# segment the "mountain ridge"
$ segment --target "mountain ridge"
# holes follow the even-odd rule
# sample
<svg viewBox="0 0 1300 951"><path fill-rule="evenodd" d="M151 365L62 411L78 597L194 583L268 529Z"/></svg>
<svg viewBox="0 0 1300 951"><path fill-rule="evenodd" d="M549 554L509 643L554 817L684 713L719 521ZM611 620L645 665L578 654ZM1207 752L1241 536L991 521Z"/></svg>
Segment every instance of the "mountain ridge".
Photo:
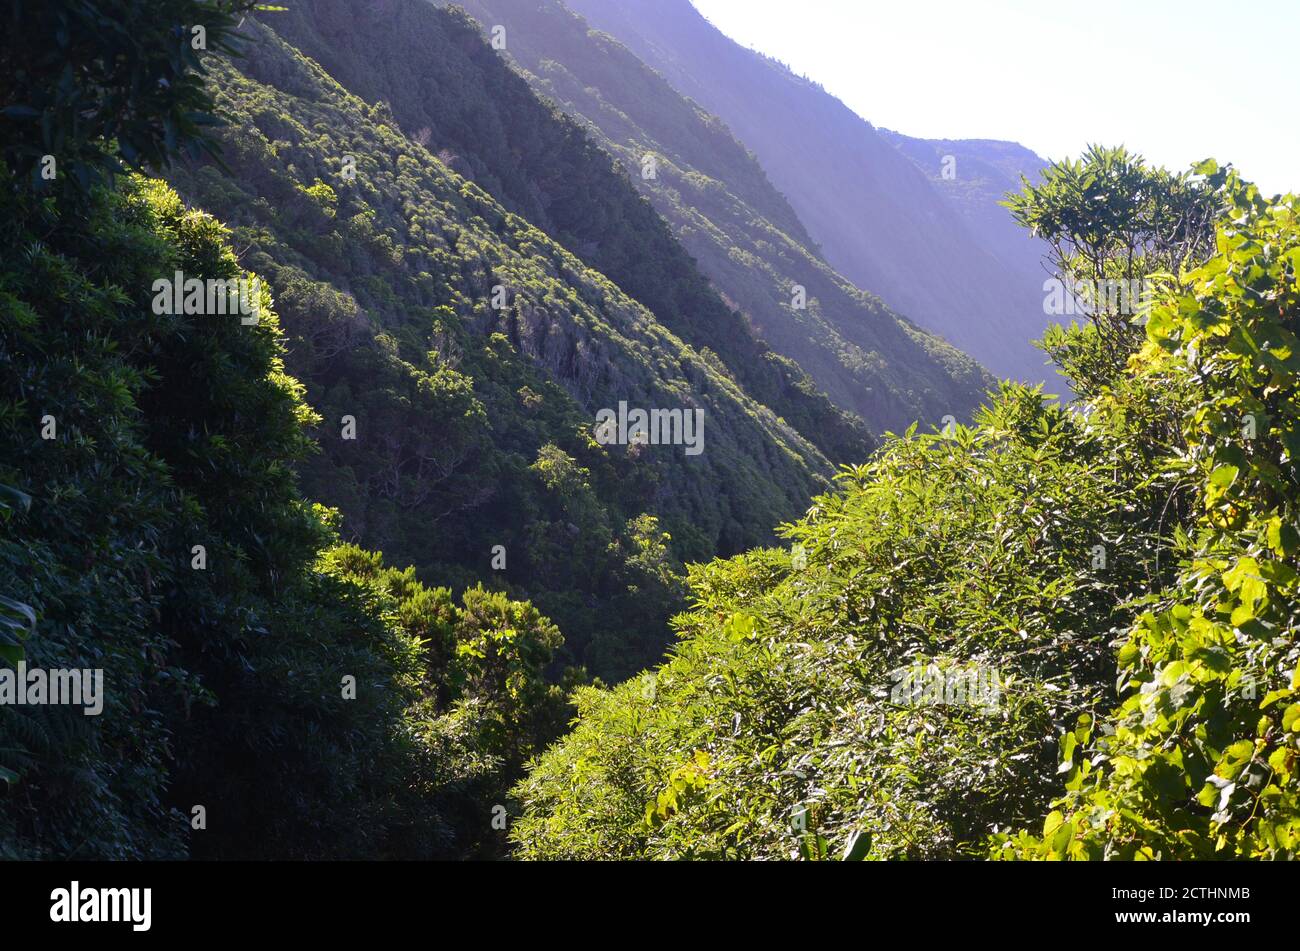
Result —
<svg viewBox="0 0 1300 951"><path fill-rule="evenodd" d="M928 334L831 270L802 229L782 230L798 218L749 151L713 116L685 97L617 40L594 29L562 3L521 0L471 0L461 5L477 18L485 36L500 29L508 58L539 94L585 127L595 140L627 168L633 185L652 203L730 306L740 309L767 343L799 364L837 405L861 416L874 431L902 431L916 421L932 426L947 417L966 418L991 381L969 358ZM646 161L654 162L653 175L639 174ZM791 297L797 287L806 298L797 306Z"/></svg>
<svg viewBox="0 0 1300 951"><path fill-rule="evenodd" d="M686 0L652 3L647 0L570 0L569 5L595 27L611 34L666 77L674 87L720 117L760 161L775 186L785 194L829 262L839 272L927 330L936 333L1001 375L1038 383L1048 375L1042 355L1029 344L1045 326L1041 290L1010 275L916 165L845 104L812 80L800 77L773 58L743 47L721 33Z"/></svg>

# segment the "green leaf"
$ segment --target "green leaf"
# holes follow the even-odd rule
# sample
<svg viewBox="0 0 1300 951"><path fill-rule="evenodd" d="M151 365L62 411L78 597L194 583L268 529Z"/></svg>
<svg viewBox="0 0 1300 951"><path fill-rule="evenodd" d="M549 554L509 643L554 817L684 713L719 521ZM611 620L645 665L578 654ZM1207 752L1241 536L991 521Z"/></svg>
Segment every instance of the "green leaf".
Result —
<svg viewBox="0 0 1300 951"><path fill-rule="evenodd" d="M1064 821L1064 815L1058 810L1053 810L1045 819L1043 830L1043 837L1046 839L1050 838L1062 824Z"/></svg>
<svg viewBox="0 0 1300 951"><path fill-rule="evenodd" d="M733 641L739 641L753 637L757 623L753 616L741 613L732 614L725 628L729 639Z"/></svg>
<svg viewBox="0 0 1300 951"><path fill-rule="evenodd" d="M20 617L26 620L25 627L29 630L35 626L37 619L35 611L29 606L4 596L0 594L0 618L16 618Z"/></svg>
<svg viewBox="0 0 1300 951"><path fill-rule="evenodd" d="M1222 465L1215 468L1212 472L1208 480L1210 484L1219 488L1224 489L1228 488L1236 479L1239 473L1238 467L1231 465Z"/></svg>
<svg viewBox="0 0 1300 951"><path fill-rule="evenodd" d="M1282 721L1282 725L1285 730L1290 731L1296 729L1298 720L1300 722L1300 702L1287 707L1283 714Z"/></svg>
<svg viewBox="0 0 1300 951"><path fill-rule="evenodd" d="M1255 746L1254 741L1243 739L1234 743L1225 750L1214 771L1216 775L1224 779L1233 779L1239 775L1243 767L1253 758Z"/></svg>
<svg viewBox="0 0 1300 951"><path fill-rule="evenodd" d="M863 861L871 850L871 836L867 831L856 830L849 835L842 856L842 861Z"/></svg>
<svg viewBox="0 0 1300 951"><path fill-rule="evenodd" d="M16 507L24 511L30 510L31 500L30 496L9 485L0 484L0 510L5 510Z"/></svg>

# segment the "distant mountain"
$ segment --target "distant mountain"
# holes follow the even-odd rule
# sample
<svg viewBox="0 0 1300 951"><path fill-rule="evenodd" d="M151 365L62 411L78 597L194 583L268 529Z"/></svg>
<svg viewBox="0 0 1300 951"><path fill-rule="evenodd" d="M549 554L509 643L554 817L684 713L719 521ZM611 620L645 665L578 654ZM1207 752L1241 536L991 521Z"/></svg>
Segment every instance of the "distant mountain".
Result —
<svg viewBox="0 0 1300 951"><path fill-rule="evenodd" d="M486 33L498 28L507 56L536 89L580 123L607 152L618 158L633 182L663 216L717 290L747 317L761 337L781 354L796 361L835 403L863 418L873 431L902 430L915 421L933 425L949 414L962 418L980 401L990 380L972 360L895 314L879 300L834 272L820 257L797 215L754 158L719 120L680 94L613 37L590 30L587 23L557 0L464 0L461 5L478 19ZM794 288L802 287L806 308L795 303ZM818 433L805 433L833 457ZM713 338L699 341L716 348Z"/></svg>
<svg viewBox="0 0 1300 951"><path fill-rule="evenodd" d="M1063 318L1042 314L1043 282L1053 275L1043 264L1047 246L1016 223L1001 203L1009 192L1020 191L1024 180L1037 184L1049 161L1016 142L981 139L919 139L881 128L878 133L907 156L959 213L983 249L995 256L1018 287L1039 296L1040 309L1032 313L1028 326L1032 336L1037 337L1048 324ZM1053 371L1047 381L1047 391L1067 396L1073 391L1064 376Z"/></svg>
<svg viewBox="0 0 1300 951"><path fill-rule="evenodd" d="M716 29L686 0L569 0L569 6L629 47L680 91L720 118L756 156L775 186L781 190L835 269L923 327L941 335L1000 375L1036 382L1048 376L1045 357L1029 344L1049 321L1042 311L1041 278L1030 283L1021 268L1006 261L1004 244L978 228L978 221L930 180L940 169L922 170L915 155L905 151L821 87L762 54L740 46Z"/></svg>
<svg viewBox="0 0 1300 951"><path fill-rule="evenodd" d="M905 154L956 208L985 250L993 254L1012 273L1039 284L1048 276L1041 265L1045 246L1015 223L1006 209L1000 205L1007 193L1020 190L1023 176L1032 183L1040 182L1040 171L1051 163L1015 142L978 139L918 139L885 129L878 129L879 134ZM949 157L952 174L945 177L943 170Z"/></svg>

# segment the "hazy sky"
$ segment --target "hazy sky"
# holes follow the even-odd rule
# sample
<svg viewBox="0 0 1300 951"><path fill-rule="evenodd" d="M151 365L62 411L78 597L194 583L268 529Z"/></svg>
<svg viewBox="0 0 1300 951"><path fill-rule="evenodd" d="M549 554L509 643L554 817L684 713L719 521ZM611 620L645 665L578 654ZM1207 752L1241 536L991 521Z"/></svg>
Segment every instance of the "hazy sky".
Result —
<svg viewBox="0 0 1300 951"><path fill-rule="evenodd" d="M779 0L693 0L696 7L729 37L775 57L818 82L873 124L922 138L992 138L1018 141L1048 159L1077 155L1088 143L1123 144L1161 165L1181 169L1208 155L1230 163L1266 191L1300 191L1300 0Z"/></svg>

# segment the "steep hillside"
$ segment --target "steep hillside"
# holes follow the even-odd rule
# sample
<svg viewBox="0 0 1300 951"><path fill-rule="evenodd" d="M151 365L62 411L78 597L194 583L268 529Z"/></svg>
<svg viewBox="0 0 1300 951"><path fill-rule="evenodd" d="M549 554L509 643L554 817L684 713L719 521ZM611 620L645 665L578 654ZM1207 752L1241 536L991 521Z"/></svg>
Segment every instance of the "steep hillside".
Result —
<svg viewBox="0 0 1300 951"><path fill-rule="evenodd" d="M27 251L0 266L0 590L4 592L0 668L98 670L94 716L60 704L0 705L0 859L83 859L451 857L501 853L501 837L487 832L484 801L499 800L526 757L555 735L564 717L563 696L541 676L560 635L534 608L474 589L455 605L446 589L426 589L407 572L384 568L379 556L338 545L330 513L303 501L291 469L311 447L302 430L313 417L297 383L284 372L281 328L263 293L257 326L232 314L156 312L153 282L180 269L192 281L242 278L223 228L208 215L190 210L161 182L135 179L74 209L33 201L0 167L0 236ZM481 672L500 663L516 670L509 688ZM15 603L30 612L22 628L8 623ZM204 824L192 825L195 803L203 804Z"/></svg>
<svg viewBox="0 0 1300 951"><path fill-rule="evenodd" d="M714 358L691 350L636 301L401 133L386 106L371 106L353 96L269 29L250 20L252 47L237 66L215 62L212 82L219 110L229 121L220 136L228 172L208 163L183 167L172 176L184 196L228 221L242 261L269 281L289 338L287 362L326 421L316 430L323 452L302 468L305 491L342 510L344 532L437 580L461 585L496 578L531 596L567 633L573 657L616 677L652 660L664 644L663 620L676 603L669 563L737 549L767 537L773 524L801 508L830 467L818 451L741 389ZM593 432L596 413L622 402L633 408L703 411L702 452L683 445L600 445ZM620 604L637 595L638 612Z"/></svg>
<svg viewBox="0 0 1300 951"><path fill-rule="evenodd" d="M970 360L893 314L878 299L859 291L822 261L786 199L775 190L756 161L715 118L678 94L663 78L608 35L596 33L557 0L472 0L464 5L488 31L503 28L507 54L538 91L584 125L603 148L620 161L726 299L742 310L772 346L800 364L838 405L859 414L875 431L902 430L918 419L930 424L949 414L964 418L981 398L988 382ZM805 288L806 308L792 298L796 285ZM646 161L654 162L653 175L641 174Z"/></svg>
<svg viewBox="0 0 1300 951"><path fill-rule="evenodd" d="M1269 196L1214 159L1172 172L1119 145L1052 162L1006 202L1062 281L1142 288L1140 321L1128 295L1096 296L1080 322L1048 328L1042 344L1077 395L1071 407L1019 382L1002 381L965 425L887 435L865 461L836 469L799 426L862 437L797 368L764 347L683 250L703 230L706 265L750 294L817 259L796 214L730 132L626 50L550 0L474 0L488 36L515 44L499 57L468 15L417 0L311 4L284 18L261 0L101 0L11 4L0 46L0 359L0 861L572 859L1297 860L1300 843L1300 195ZM993 230L992 198L1027 157L1009 144L889 139L888 146L971 231ZM149 888L53 897L50 917L151 922ZM1286 908L1232 882L1217 891L1239 924ZM295 29L372 97L356 95L284 37ZM1063 921L1058 883L1042 874L1044 934ZM217 910L243 909L251 887L246 863ZM818 304L819 326L775 323L850 339ZM931 182L930 162L953 156L960 174ZM725 351L691 344L684 334L713 334ZM596 257L647 300L590 265ZM13 869L40 891L43 869Z"/></svg>
<svg viewBox="0 0 1300 951"><path fill-rule="evenodd" d="M687 0L571 0L569 5L597 28L614 35L682 92L725 121L738 139L753 151L776 187L784 193L833 268L923 327L946 338L998 374L1036 383L1048 373L1042 355L1028 344L1042 330L1041 283L1027 290L982 243L955 209L910 161L870 125L823 89L756 52L742 48L713 27Z"/></svg>
<svg viewBox="0 0 1300 951"><path fill-rule="evenodd" d="M866 429L830 404L804 372L772 352L710 286L653 208L632 187L625 174L582 130L539 99L478 35L477 25L460 11L440 9L420 0L382 0L360 6L341 0L304 0L265 21L345 87L371 104L383 101L404 132L538 228L653 312L664 326L697 350L710 349L749 395L774 411L836 462L861 459L873 444Z"/></svg>
<svg viewBox="0 0 1300 951"><path fill-rule="evenodd" d="M15 10L0 38L0 62L15 67L0 107L0 245L22 251L0 258L0 859L43 860L443 858L502 855L505 836L488 819L527 759L558 734L566 718L564 691L545 674L562 635L535 607L474 586L456 598L354 546L339 544L336 514L304 497L294 470L314 449L306 430L319 419L284 366L286 336L261 278L240 266L225 227L156 179L113 172L211 148L212 102L201 61L158 54L181 35L177 23L201 26L213 52L233 49L235 27L254 0L164 0L148 5L110 0L92 5L28 5ZM33 145L58 135L60 174L29 176ZM43 41L58 31L63 47L53 55ZM53 97L78 103L76 111L52 107Z"/></svg>

